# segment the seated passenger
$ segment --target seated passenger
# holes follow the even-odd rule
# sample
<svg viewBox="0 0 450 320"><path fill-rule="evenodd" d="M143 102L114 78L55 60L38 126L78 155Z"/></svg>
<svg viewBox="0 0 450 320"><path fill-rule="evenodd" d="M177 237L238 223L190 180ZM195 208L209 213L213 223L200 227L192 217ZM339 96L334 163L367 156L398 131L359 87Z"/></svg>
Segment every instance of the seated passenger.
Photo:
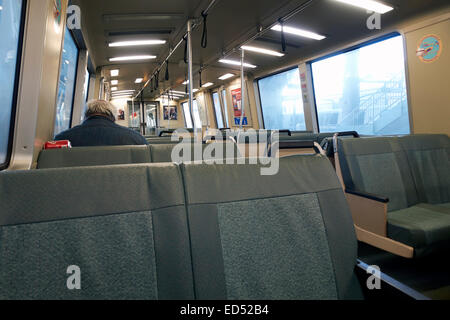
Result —
<svg viewBox="0 0 450 320"><path fill-rule="evenodd" d="M113 106L109 102L102 100L94 100L87 103L86 119L82 124L61 133L55 136L55 140L70 140L72 147L91 146L133 145L144 145L148 144L145 138L138 133L128 128L116 124L113 112Z"/></svg>

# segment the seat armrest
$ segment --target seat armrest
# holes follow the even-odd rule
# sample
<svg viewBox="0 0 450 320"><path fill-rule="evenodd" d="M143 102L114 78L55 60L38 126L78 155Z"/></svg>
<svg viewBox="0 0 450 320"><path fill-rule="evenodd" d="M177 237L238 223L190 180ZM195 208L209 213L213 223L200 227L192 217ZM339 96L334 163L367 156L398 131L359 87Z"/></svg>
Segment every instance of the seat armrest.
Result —
<svg viewBox="0 0 450 320"><path fill-rule="evenodd" d="M349 189L347 189L344 191L348 194L350 194L361 197L371 200L383 203L388 203L389 201L390 200L386 197L383 197L376 195L368 193L362 191L358 191Z"/></svg>

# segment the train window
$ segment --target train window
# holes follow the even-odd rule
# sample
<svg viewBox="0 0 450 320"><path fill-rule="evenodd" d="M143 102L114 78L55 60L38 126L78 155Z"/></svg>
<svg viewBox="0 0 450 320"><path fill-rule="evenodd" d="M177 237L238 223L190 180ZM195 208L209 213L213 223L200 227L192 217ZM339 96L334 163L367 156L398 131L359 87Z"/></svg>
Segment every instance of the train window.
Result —
<svg viewBox="0 0 450 320"><path fill-rule="evenodd" d="M312 69L319 125L321 132L330 132L356 130L360 133L370 135L409 134L410 130L405 76L403 38L399 35L378 42L369 44L350 51L317 61L312 63Z"/></svg>
<svg viewBox="0 0 450 320"><path fill-rule="evenodd" d="M226 91L224 88L222 91L222 96L223 106L225 117L225 126L229 128L230 127L228 117L228 113L226 97Z"/></svg>
<svg viewBox="0 0 450 320"><path fill-rule="evenodd" d="M213 92L212 95L215 112L216 116L217 126L219 128L224 128L223 116L222 115L221 105L220 101L219 92Z"/></svg>
<svg viewBox="0 0 450 320"><path fill-rule="evenodd" d="M182 103L182 104L184 115L186 128L193 128L192 120L190 111L189 107L188 102L187 102Z"/></svg>
<svg viewBox="0 0 450 320"><path fill-rule="evenodd" d="M187 128L193 128L193 125L190 111L188 102L183 102L182 105L184 113L185 119L185 123ZM193 109L194 115L193 117L196 128L201 128L202 125L201 122L198 105L196 100L194 98L193 103Z"/></svg>
<svg viewBox="0 0 450 320"><path fill-rule="evenodd" d="M72 112L76 77L77 65L79 50L70 31L66 28L64 40L63 54L62 55L60 70L60 75L58 91L55 125L55 130L54 134L56 135L70 127Z"/></svg>
<svg viewBox="0 0 450 320"><path fill-rule="evenodd" d="M86 111L87 107L87 103L89 94L90 74L88 70L86 70L85 76L85 80L83 92L84 98L84 103L83 110L81 116L81 121L85 120L84 119L84 115Z"/></svg>
<svg viewBox="0 0 450 320"><path fill-rule="evenodd" d="M19 65L20 67L19 57L21 52L20 47L22 19L23 1L15 1L9 0L0 2L0 35L0 101L2 101L2 106L0 114L0 169L6 166L9 158L12 139L13 121L16 99Z"/></svg>
<svg viewBox="0 0 450 320"><path fill-rule="evenodd" d="M258 80L258 84L265 129L278 130L276 129L306 130L306 126L304 114L299 72L298 67L290 70L266 77Z"/></svg>

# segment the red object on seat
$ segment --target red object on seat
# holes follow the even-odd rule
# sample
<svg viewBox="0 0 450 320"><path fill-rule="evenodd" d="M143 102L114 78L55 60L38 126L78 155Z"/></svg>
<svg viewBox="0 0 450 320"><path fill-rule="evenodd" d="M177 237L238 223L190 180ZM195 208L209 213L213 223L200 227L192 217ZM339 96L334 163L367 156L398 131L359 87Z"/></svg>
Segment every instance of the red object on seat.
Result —
<svg viewBox="0 0 450 320"><path fill-rule="evenodd" d="M57 149L66 148L70 148L72 147L70 141L68 140L61 140L59 141L50 141L45 143L44 148L45 149Z"/></svg>

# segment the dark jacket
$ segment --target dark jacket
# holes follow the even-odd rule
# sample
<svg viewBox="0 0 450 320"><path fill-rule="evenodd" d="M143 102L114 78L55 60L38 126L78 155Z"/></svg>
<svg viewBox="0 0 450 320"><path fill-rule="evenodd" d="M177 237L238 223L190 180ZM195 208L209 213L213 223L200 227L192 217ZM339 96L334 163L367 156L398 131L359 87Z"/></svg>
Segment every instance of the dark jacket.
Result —
<svg viewBox="0 0 450 320"><path fill-rule="evenodd" d="M55 136L55 140L70 140L72 147L91 146L101 146L124 145L144 145L148 144L145 138L138 133L128 128L118 125L104 116L92 116L84 121L82 124L61 133Z"/></svg>

